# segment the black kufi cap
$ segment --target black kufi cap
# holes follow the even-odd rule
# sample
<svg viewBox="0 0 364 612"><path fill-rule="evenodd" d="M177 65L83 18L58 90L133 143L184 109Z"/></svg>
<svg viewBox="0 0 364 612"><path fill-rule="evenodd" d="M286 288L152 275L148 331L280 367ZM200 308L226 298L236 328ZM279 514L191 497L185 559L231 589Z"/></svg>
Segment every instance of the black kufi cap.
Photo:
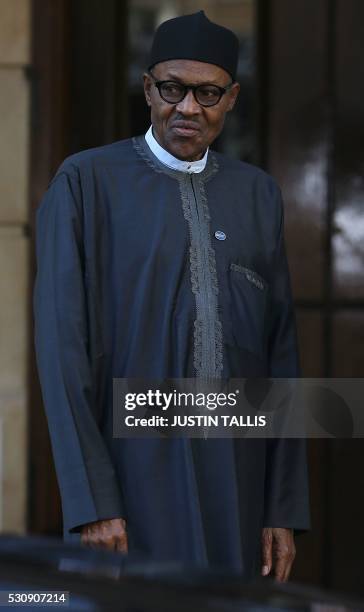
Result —
<svg viewBox="0 0 364 612"><path fill-rule="evenodd" d="M163 22L156 31L151 50L148 69L160 62L176 59L186 59L204 62L217 65L227 71L235 81L238 61L239 45L238 37L230 30L210 21L202 10L194 14L181 16Z"/></svg>

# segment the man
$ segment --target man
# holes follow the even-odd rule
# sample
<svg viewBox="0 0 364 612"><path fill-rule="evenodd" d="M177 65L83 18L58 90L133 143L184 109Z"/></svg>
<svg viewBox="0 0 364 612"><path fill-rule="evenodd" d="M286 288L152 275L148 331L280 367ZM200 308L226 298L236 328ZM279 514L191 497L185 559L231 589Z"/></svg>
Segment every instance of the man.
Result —
<svg viewBox="0 0 364 612"><path fill-rule="evenodd" d="M240 571L246 577L271 574L281 581L288 579L295 552L294 533L309 527L305 447L303 441L278 439L115 439L112 430L112 378L148 378L295 377L299 375L295 327L283 233L283 211L280 191L274 180L262 170L211 151L209 147L222 130L226 113L233 108L240 88L235 80L238 56L238 40L232 32L208 20L202 11L165 22L157 29L144 82L146 100L151 109L152 127L142 136L76 154L65 160L54 177L37 213L37 276L34 294L35 334L38 365L62 499L65 537L80 537L83 543L122 551L141 550L155 560L179 560L204 567L215 566Z"/></svg>

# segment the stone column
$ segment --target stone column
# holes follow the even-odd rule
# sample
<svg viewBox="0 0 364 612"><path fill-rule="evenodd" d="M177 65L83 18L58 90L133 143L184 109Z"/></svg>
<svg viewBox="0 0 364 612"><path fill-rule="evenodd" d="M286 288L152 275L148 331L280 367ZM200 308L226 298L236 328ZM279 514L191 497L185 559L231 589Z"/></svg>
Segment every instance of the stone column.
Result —
<svg viewBox="0 0 364 612"><path fill-rule="evenodd" d="M24 532L26 527L27 446L26 438L27 408L26 376L27 356L27 307L29 275L29 241L27 237L28 215L28 182L29 87L26 77L25 69L30 60L30 0L1 0L0 5L0 532Z"/></svg>

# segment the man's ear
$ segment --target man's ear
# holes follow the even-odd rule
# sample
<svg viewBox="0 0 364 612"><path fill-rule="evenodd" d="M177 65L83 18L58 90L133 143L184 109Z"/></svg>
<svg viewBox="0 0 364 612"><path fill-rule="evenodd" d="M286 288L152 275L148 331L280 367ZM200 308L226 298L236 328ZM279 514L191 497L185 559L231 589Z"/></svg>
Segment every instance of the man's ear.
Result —
<svg viewBox="0 0 364 612"><path fill-rule="evenodd" d="M147 72L143 74L144 92L147 104L150 108L151 104L151 100L150 91L152 83L152 81Z"/></svg>
<svg viewBox="0 0 364 612"><path fill-rule="evenodd" d="M236 82L235 82L228 93L229 97L229 100L228 105L226 111L228 112L232 110L235 105L240 89L240 84Z"/></svg>

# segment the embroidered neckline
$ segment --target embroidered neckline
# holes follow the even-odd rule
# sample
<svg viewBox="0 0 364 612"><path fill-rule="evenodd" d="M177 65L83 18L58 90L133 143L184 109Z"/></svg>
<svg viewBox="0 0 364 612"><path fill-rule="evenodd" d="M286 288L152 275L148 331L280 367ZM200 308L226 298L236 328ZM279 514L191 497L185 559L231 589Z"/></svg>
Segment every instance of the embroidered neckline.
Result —
<svg viewBox="0 0 364 612"><path fill-rule="evenodd" d="M190 173L168 167L159 160L153 153L145 140L144 134L140 136L132 137L132 143L134 148L141 158L152 168L157 172L161 172L166 174L177 180L190 177ZM209 149L206 165L202 171L198 173L191 173L192 174L196 174L202 180L207 180L218 171L218 163L216 157L213 152Z"/></svg>

